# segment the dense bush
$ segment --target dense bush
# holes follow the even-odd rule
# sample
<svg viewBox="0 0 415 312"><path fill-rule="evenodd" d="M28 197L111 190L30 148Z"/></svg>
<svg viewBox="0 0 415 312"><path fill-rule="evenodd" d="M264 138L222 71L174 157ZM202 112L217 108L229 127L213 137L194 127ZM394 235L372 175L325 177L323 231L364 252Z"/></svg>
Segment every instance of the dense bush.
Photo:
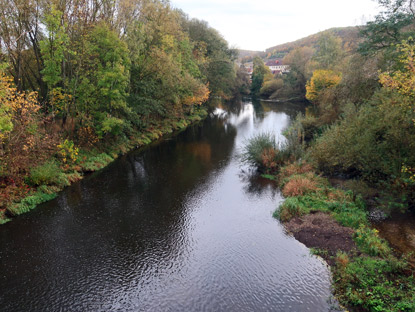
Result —
<svg viewBox="0 0 415 312"><path fill-rule="evenodd" d="M262 96L269 97L276 92L284 87L284 83L282 79L278 78L280 79L273 79L265 82L260 90L260 95Z"/></svg>
<svg viewBox="0 0 415 312"><path fill-rule="evenodd" d="M33 185L37 186L44 185L55 185L59 187L63 187L70 184L65 174L56 161L52 160L47 162L40 166L34 168L30 171L30 175L28 178L28 182Z"/></svg>
<svg viewBox="0 0 415 312"><path fill-rule="evenodd" d="M401 105L394 105L395 102L401 102L406 100L398 95L384 91L378 93L370 103L359 108L349 108L342 120L327 129L317 140L311 151L311 155L317 162L320 168L328 173L339 173L363 177L372 183L381 180L391 180L396 177L402 176L402 163L409 164L412 168L415 164L415 130L411 116L403 112Z"/></svg>

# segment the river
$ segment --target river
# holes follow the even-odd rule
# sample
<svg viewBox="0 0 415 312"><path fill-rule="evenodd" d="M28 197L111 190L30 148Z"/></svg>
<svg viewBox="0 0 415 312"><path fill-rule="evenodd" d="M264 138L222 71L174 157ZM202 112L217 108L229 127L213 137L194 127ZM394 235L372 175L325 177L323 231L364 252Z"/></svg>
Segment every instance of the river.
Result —
<svg viewBox="0 0 415 312"><path fill-rule="evenodd" d="M258 177L238 157L246 139L262 131L273 131L283 140L282 132L303 106L295 103L256 103L246 100L218 108L204 121L175 136L165 138L143 149L130 152L102 170L91 175L61 192L57 198L18 218L0 228L0 259L1 265L0 288L0 311L329 311L330 276L328 266L285 231L282 225L271 216L282 200L280 192L272 182Z"/></svg>

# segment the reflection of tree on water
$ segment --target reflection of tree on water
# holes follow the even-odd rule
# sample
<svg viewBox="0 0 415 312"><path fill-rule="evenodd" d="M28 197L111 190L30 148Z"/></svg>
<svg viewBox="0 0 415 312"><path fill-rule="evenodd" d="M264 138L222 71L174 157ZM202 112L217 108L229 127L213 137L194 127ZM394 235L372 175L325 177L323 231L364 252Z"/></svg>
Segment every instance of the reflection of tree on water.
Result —
<svg viewBox="0 0 415 312"><path fill-rule="evenodd" d="M241 181L245 184L243 188L245 193L259 197L263 194L267 192L272 191L272 195L273 197L279 192L277 187L277 183L271 180L264 178L254 169L242 169L238 175Z"/></svg>
<svg viewBox="0 0 415 312"><path fill-rule="evenodd" d="M272 111L277 113L280 112L287 114L291 119L294 119L300 112L304 114L307 107L308 106L309 106L308 102L301 101L293 102L273 102L261 101L260 103L261 107L264 112Z"/></svg>
<svg viewBox="0 0 415 312"><path fill-rule="evenodd" d="M257 118L263 118L265 114L270 111L277 112L275 113L281 112L287 114L290 118L295 118L299 112L304 113L306 109L309 105L309 102L305 101L296 101L278 102L264 101L260 99L256 98L246 98L242 99L235 99L225 102L221 102L219 106L227 111L236 115L240 115L241 112L244 108L244 104L248 103L252 104Z"/></svg>

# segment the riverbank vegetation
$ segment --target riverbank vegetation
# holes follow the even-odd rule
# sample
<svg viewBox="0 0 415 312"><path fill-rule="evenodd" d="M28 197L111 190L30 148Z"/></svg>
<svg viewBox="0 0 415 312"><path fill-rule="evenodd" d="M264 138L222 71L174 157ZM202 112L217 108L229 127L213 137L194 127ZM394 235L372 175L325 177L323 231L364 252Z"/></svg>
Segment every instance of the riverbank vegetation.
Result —
<svg viewBox="0 0 415 312"><path fill-rule="evenodd" d="M361 36L357 43L352 44L333 35L333 32L322 33L313 46L301 46L293 49L285 56L285 62L290 65L290 73L273 77L263 63L258 60L254 62L253 85L258 95L265 95L273 98L286 97L283 93L300 94L312 103L306 114L298 117L293 127L293 133L297 133L298 145L302 145L319 170L327 175L358 180L369 193L362 195L373 198L373 205L389 210L397 208L404 210L413 208L415 204L415 135L414 60L415 46L413 36L415 32L415 18L411 1L381 1L384 11L378 18L361 29Z"/></svg>
<svg viewBox="0 0 415 312"><path fill-rule="evenodd" d="M120 154L134 147L146 144L162 135L184 127L206 115L206 110L202 105L211 97L229 98L240 89L237 69L234 64L236 54L218 32L203 21L188 18L186 14L170 6L168 1L149 1L145 0L123 1L96 0L91 2L29 1L23 0L15 2L1 2L0 7L0 63L0 223L7 221L11 216L22 213L50 197L69 183L78 180L83 173L99 169Z"/></svg>
<svg viewBox="0 0 415 312"><path fill-rule="evenodd" d="M345 43L329 33L321 35L316 47L297 47L286 56L285 61L291 65L291 73L284 76L270 77L267 73L263 74L258 93L277 98L285 92L303 94L312 104L304 115L299 115L286 133L288 139L284 148L270 148L270 143L262 143L263 149L245 149L253 157L244 157L259 167L266 176L278 181L285 199L275 214L297 238L325 258L332 265L334 286L339 301L352 309L368 311L414 311L415 270L413 255L399 255L370 227L369 210L381 210L387 214L393 210L415 210L415 131L414 64L415 46L414 41L415 21L413 3L409 1L379 1L385 11L362 29L362 36L358 45L345 50ZM333 188L326 177L343 179L343 188ZM327 232L327 223L321 214L330 216L336 223L331 232ZM331 245L340 236L353 243ZM328 236L328 240L317 240L322 236Z"/></svg>

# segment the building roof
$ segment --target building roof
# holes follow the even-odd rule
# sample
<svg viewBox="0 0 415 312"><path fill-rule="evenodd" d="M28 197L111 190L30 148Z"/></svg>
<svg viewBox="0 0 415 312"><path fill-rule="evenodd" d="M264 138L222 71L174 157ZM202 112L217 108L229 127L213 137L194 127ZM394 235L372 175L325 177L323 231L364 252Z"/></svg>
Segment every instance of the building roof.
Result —
<svg viewBox="0 0 415 312"><path fill-rule="evenodd" d="M271 66L282 65L282 59L271 59L273 60L268 60L265 65L267 66Z"/></svg>

